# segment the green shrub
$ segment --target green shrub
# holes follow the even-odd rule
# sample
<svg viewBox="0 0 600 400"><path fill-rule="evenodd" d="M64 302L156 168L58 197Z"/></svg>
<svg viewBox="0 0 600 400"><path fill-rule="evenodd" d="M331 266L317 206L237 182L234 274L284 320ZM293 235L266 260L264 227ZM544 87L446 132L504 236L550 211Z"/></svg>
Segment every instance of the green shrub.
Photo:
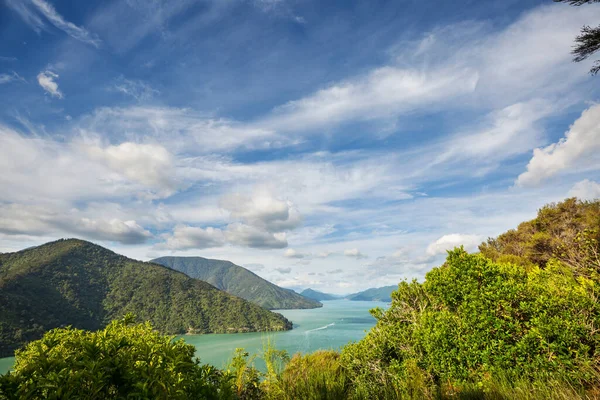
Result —
<svg viewBox="0 0 600 400"><path fill-rule="evenodd" d="M548 261L544 270L537 267L524 268L513 264L496 263L480 255L470 255L460 248L450 252L444 265L429 272L424 283L402 282L394 294L391 308L385 312L373 310L378 322L362 341L346 346L342 354L343 364L348 367L357 393L367 393L380 398L389 397L390 386L396 394L414 398L432 396L437 387L446 382L484 384L499 376L515 381L564 382L574 387L589 386L597 376L596 368L600 359L600 308L597 301L599 286L594 281L574 274L573 270L555 261Z"/></svg>
<svg viewBox="0 0 600 400"><path fill-rule="evenodd" d="M14 371L0 377L0 391L8 399L107 399L116 398L153 399L186 399L193 398L206 399L231 398L228 377L213 367L199 364L199 360L194 358L195 348L181 340L172 342L172 337L161 335L154 331L149 323L135 325L131 323L132 317L128 316L122 320L112 322L103 330L92 332L69 328L50 330L39 340L29 343L24 349L17 351Z"/></svg>

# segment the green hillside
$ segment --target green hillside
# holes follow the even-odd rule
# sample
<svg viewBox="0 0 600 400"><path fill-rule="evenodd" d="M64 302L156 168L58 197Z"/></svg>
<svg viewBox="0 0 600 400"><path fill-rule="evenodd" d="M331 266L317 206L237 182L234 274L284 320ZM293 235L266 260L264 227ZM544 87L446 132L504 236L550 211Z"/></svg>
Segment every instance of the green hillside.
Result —
<svg viewBox="0 0 600 400"><path fill-rule="evenodd" d="M371 288L364 291L348 295L346 298L350 300L357 301L374 301L391 302L391 293L399 288L397 285L392 285L378 288Z"/></svg>
<svg viewBox="0 0 600 400"><path fill-rule="evenodd" d="M77 328L96 330L106 325L109 321L128 313L134 313L140 320L149 321L161 332L172 334L197 333L219 333L291 329L291 323L281 315L267 311L242 299L221 291L206 283L159 265L132 260L104 248L82 240L61 240L18 252L0 254L0 356L9 356L17 348L29 341L40 338L49 329L71 325Z"/></svg>
<svg viewBox="0 0 600 400"><path fill-rule="evenodd" d="M310 288L308 288L299 293L303 296L314 300L319 301L334 300L339 299L343 296L338 296L314 290Z"/></svg>
<svg viewBox="0 0 600 400"><path fill-rule="evenodd" d="M207 282L216 287L229 293L257 304L266 309L302 309L322 307L321 303L302 296L291 290L282 288L260 277L244 268L227 261L210 259L199 257L161 257L151 261L160 264L184 273L194 278Z"/></svg>

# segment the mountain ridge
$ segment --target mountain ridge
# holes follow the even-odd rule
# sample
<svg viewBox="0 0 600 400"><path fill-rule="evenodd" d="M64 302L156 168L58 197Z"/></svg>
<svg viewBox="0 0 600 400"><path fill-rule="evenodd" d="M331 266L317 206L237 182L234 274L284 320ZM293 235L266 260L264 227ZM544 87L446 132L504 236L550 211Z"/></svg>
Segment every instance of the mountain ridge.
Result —
<svg viewBox="0 0 600 400"><path fill-rule="evenodd" d="M317 301L322 301L342 299L344 297L342 296L335 295L327 293L326 293L309 288L303 290L300 294L308 298L310 298Z"/></svg>
<svg viewBox="0 0 600 400"><path fill-rule="evenodd" d="M302 309L323 307L321 303L312 299L303 296L290 289L282 288L266 280L249 270L226 260L210 259L196 256L192 257L185 257L165 256L150 261L184 273L189 276L209 283L217 288L252 302L270 310L277 309Z"/></svg>

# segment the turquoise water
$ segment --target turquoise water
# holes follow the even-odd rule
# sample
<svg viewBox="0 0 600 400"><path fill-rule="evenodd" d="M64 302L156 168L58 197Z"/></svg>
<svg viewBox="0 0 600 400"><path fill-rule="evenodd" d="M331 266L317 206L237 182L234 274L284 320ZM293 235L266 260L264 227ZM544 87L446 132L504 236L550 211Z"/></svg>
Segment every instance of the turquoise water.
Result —
<svg viewBox="0 0 600 400"><path fill-rule="evenodd" d="M359 341L376 322L369 312L371 308L378 307L387 308L388 304L381 302L371 302L340 300L323 301L324 307L316 309L302 310L282 310L278 311L294 323L294 329L289 331L269 333L217 334L183 336L186 342L194 345L197 349L196 355L200 358L203 363L208 363L222 368L231 357L236 348L243 348L251 354L260 354L263 349L263 344L269 337L276 348L282 350L287 350L290 355L299 352L307 353L320 349L338 349L351 341ZM259 361L256 366L261 367L263 363Z"/></svg>
<svg viewBox="0 0 600 400"><path fill-rule="evenodd" d="M231 357L236 348L245 348L248 353L261 355L264 342L269 338L277 349L286 350L291 355L297 352L310 352L320 349L338 349L350 341L360 340L375 323L375 319L370 315L369 310L375 307L387 308L388 304L381 302L374 302L339 300L323 301L323 308L304 310L282 310L278 311L294 323L294 329L290 331L268 333L214 334L181 336L184 340L197 348L196 356L200 358L202 363L208 363L218 367L223 367ZM14 358L2 358L0 362L0 373L4 373L9 370L13 363ZM257 359L257 367L262 368L262 362Z"/></svg>

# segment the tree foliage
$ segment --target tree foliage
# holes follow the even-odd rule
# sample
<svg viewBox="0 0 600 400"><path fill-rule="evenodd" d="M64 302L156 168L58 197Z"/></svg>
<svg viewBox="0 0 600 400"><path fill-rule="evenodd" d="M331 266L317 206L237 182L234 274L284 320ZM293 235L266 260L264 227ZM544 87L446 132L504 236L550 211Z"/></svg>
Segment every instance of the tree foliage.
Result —
<svg viewBox="0 0 600 400"><path fill-rule="evenodd" d="M600 201L579 201L573 197L557 204L549 204L540 209L536 218L520 224L517 229L508 231L495 238L491 238L479 246L480 253L493 260L512 262L526 267L536 265L544 268L551 259L558 259L570 267L577 276L591 277L597 280L600 273Z"/></svg>
<svg viewBox="0 0 600 400"><path fill-rule="evenodd" d="M229 377L213 367L200 364L198 359L194 359L195 348L181 340L173 341L171 337L159 335L148 323L133 325L131 315L121 320L112 322L103 330L92 332L70 328L50 330L40 339L29 344L22 350L17 351L14 371L0 378L0 399L122 399L126 398L141 399L220 399L233 398Z"/></svg>
<svg viewBox="0 0 600 400"><path fill-rule="evenodd" d="M575 62L580 62L588 58L599 50L600 50L600 26L594 28L586 25L581 29L581 33L576 37L575 42L576 44L572 52ZM553 0L557 2L567 3L574 6L579 6L587 4L596 3L600 2L600 0ZM596 61L590 71L591 75L596 75L600 70L600 61Z"/></svg>
<svg viewBox="0 0 600 400"><path fill-rule="evenodd" d="M450 252L444 265L429 272L424 283L402 282L394 294L391 308L385 312L373 311L379 322L362 341L348 346L342 352L343 365L348 366L358 391L386 396L391 389L398 394L419 390L423 392L441 382L484 382L490 377L504 376L510 379L558 379L576 385L590 382L597 376L595 369L600 364L600 307L597 301L599 286L593 280L575 276L572 270L556 261L547 262L546 268L533 267L526 269L514 264L493 262L481 255L471 255L460 249Z"/></svg>

